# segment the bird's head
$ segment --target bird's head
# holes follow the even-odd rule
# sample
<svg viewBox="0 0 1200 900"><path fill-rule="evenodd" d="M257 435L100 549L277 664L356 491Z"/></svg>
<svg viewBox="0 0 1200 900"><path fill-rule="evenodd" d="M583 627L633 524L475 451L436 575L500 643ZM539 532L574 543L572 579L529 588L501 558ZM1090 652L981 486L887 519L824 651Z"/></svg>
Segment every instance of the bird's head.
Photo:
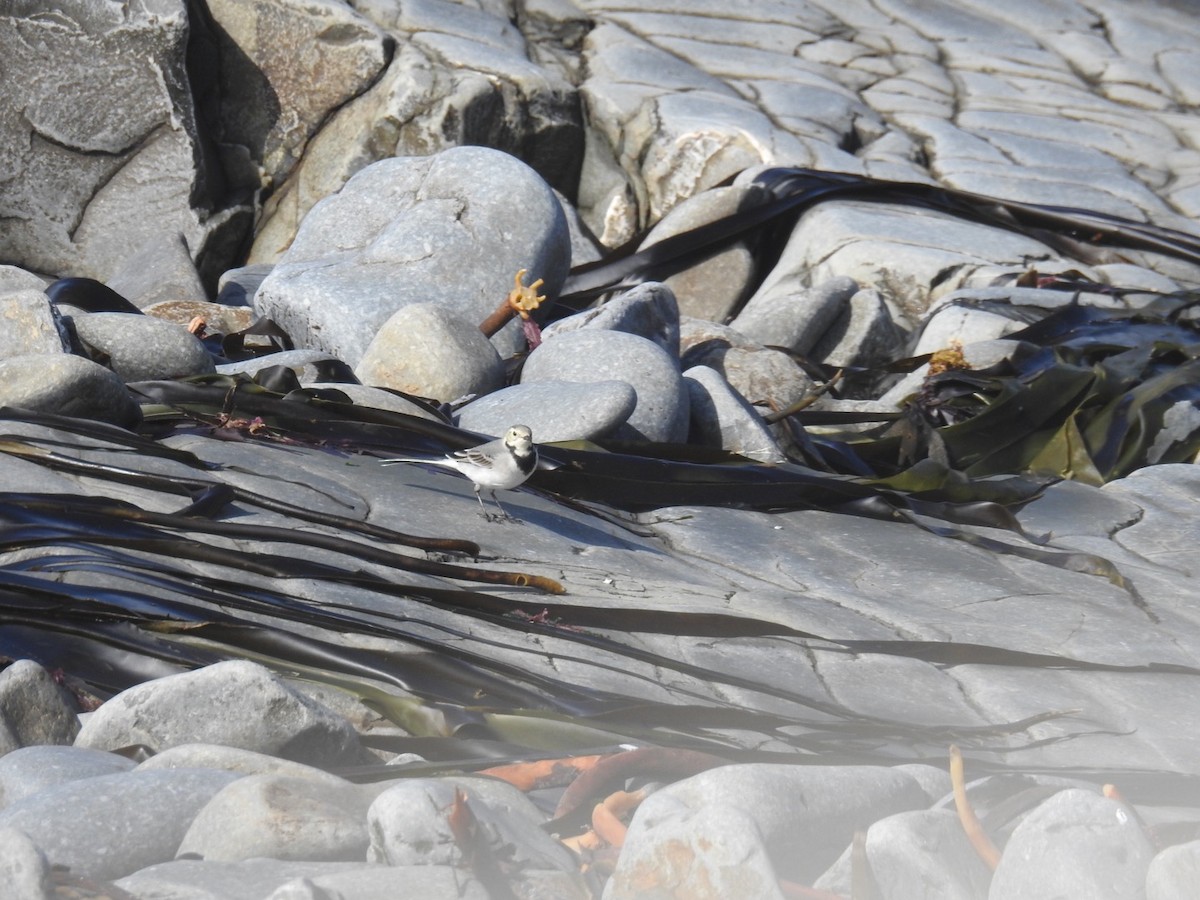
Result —
<svg viewBox="0 0 1200 900"><path fill-rule="evenodd" d="M524 425L514 425L507 430L504 436L504 443L517 455L525 455L531 452L533 448L532 435L531 429Z"/></svg>

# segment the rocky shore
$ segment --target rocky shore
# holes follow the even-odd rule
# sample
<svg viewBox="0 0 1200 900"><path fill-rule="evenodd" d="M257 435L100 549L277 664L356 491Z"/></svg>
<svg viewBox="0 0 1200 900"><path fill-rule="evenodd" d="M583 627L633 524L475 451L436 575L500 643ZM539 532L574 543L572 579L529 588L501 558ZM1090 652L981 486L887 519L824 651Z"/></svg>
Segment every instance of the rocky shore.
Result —
<svg viewBox="0 0 1200 900"><path fill-rule="evenodd" d="M87 897L187 900L434 898L1192 898L1200 881L1200 627L1195 551L1200 535L1200 374L1195 303L1200 287L1200 16L1186 7L1085 0L1020 3L780 0L739 11L707 2L362 0L145 1L0 10L6 89L0 112L0 467L0 892L5 900ZM379 463L470 448L520 423L531 427L541 465L520 488L499 492L507 517L481 513L470 480L430 465Z"/></svg>

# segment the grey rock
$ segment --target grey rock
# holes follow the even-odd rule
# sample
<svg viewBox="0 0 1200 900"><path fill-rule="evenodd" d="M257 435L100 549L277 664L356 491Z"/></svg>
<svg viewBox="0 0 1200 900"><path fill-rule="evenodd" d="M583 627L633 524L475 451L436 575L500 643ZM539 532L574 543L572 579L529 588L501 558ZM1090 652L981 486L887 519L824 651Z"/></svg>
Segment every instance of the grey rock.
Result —
<svg viewBox="0 0 1200 900"><path fill-rule="evenodd" d="M72 316L72 325L83 346L101 359L125 382L178 378L213 373L215 368L211 357L202 343L183 326L149 316L124 313L92 313Z"/></svg>
<svg viewBox="0 0 1200 900"><path fill-rule="evenodd" d="M244 306L235 306L201 300L163 300L144 307L143 311L147 316L187 327L196 319L203 319L206 334L218 333L226 335L244 330L253 324L255 318L251 310ZM252 344L254 337L247 342Z"/></svg>
<svg viewBox="0 0 1200 900"><path fill-rule="evenodd" d="M1059 792L1036 808L1013 830L994 873L988 900L1039 900L1064 896L1086 896L1099 900L1135 897L1143 892L1154 851L1134 813L1123 804L1083 789L1070 789Z"/></svg>
<svg viewBox="0 0 1200 900"><path fill-rule="evenodd" d="M66 354L31 354L0 359L0 405L32 409L37 411L97 420L119 425L131 425L140 420L140 408L131 397L120 377L110 370L87 359Z"/></svg>
<svg viewBox="0 0 1200 900"><path fill-rule="evenodd" d="M678 357L680 350L680 314L674 293L668 286L655 282L647 282L617 296L595 309L581 312L557 321L543 329L543 339L548 340L555 336L583 328L616 331L637 335L658 344L671 358Z"/></svg>
<svg viewBox="0 0 1200 900"><path fill-rule="evenodd" d="M354 379L353 372L340 360L321 350L298 349L262 355L235 362L218 364L215 371L224 375L242 374L252 378L265 369L281 366L291 369L300 381L322 385L351 386L354 382L346 382L341 379Z"/></svg>
<svg viewBox="0 0 1200 900"><path fill-rule="evenodd" d="M362 385L343 383L332 385L328 382L302 382L302 388L328 388L332 386L345 395L356 405L375 408L439 422L445 421L423 406L384 389Z"/></svg>
<svg viewBox="0 0 1200 900"><path fill-rule="evenodd" d="M689 441L734 452L764 463L780 463L787 460L761 416L741 395L734 391L718 372L705 366L696 366L682 373L690 402L690 420Z"/></svg>
<svg viewBox="0 0 1200 900"><path fill-rule="evenodd" d="M318 768L278 757L245 749L215 744L192 743L173 746L159 752L137 765L137 770L193 768L220 770L242 775L271 775L284 776L289 779L304 779L341 786L346 784L345 780ZM78 752L92 752L73 747Z"/></svg>
<svg viewBox="0 0 1200 900"><path fill-rule="evenodd" d="M23 746L38 744L71 744L79 729L75 703L70 694L40 665L30 660L17 660L0 673L0 719Z"/></svg>
<svg viewBox="0 0 1200 900"><path fill-rule="evenodd" d="M991 872L972 847L956 814L947 810L917 810L889 816L871 825L866 836L867 859L883 900L954 900L986 897Z"/></svg>
<svg viewBox="0 0 1200 900"><path fill-rule="evenodd" d="M264 900L328 900L332 898L352 898L356 900L394 900L398 897L434 900L453 897L463 900L488 900L491 896L483 885L461 869L453 866L419 865L415 866L377 866L297 879L281 885Z"/></svg>
<svg viewBox="0 0 1200 900"><path fill-rule="evenodd" d="M0 31L0 54L6 61L7 101L0 110L0 170L9 174L0 190L7 223L0 238L0 257L37 271L107 279L139 248L165 234L184 234L189 246L217 270L228 264L250 223L250 205L222 197L215 185L197 170L203 154L185 60L190 28L185 4L175 0L156 0L134 7L65 4L46 17L33 8L6 7Z"/></svg>
<svg viewBox="0 0 1200 900"><path fill-rule="evenodd" d="M132 770L135 765L131 760L117 754L71 746L26 746L0 757L0 808L7 807L44 789L68 782L88 778L118 774Z"/></svg>
<svg viewBox="0 0 1200 900"><path fill-rule="evenodd" d="M117 886L139 898L160 898L172 900L262 900L281 886L299 879L314 879L363 869L363 863L276 860L272 859L255 859L235 862L177 860L151 865L116 881Z"/></svg>
<svg viewBox="0 0 1200 900"><path fill-rule="evenodd" d="M859 289L859 285L847 277L839 277L800 291L789 282L769 281L753 295L729 326L759 344L783 347L805 355L814 347L844 312L847 304Z"/></svg>
<svg viewBox="0 0 1200 900"><path fill-rule="evenodd" d="M39 286L16 290L0 294L0 358L37 353L58 353L69 352L69 344L64 338L57 315L48 298Z"/></svg>
<svg viewBox="0 0 1200 900"><path fill-rule="evenodd" d="M716 370L750 404L763 406L770 410L784 410L813 392L815 385L791 357L780 351L742 341L732 344L714 328L714 337L694 344L683 354L683 365L688 368L703 366Z"/></svg>
<svg viewBox="0 0 1200 900"><path fill-rule="evenodd" d="M363 760L357 735L347 721L301 694L257 664L246 661L228 661L137 685L111 698L90 716L78 735L76 746L108 749L143 743L157 751L185 743L214 743L267 753L315 765L355 764Z"/></svg>
<svg viewBox="0 0 1200 900"><path fill-rule="evenodd" d="M41 791L0 811L0 828L15 827L25 832L54 865L68 866L74 875L107 880L121 877L146 866L172 858L194 815L222 788L238 776L210 770L165 770L156 772L126 773L70 781Z"/></svg>
<svg viewBox="0 0 1200 900"><path fill-rule="evenodd" d="M686 437L688 408L677 360L647 339L621 332L585 329L566 333L543 343L528 356L522 372L522 383L533 384L546 381L563 381L590 382L620 380L630 383L637 395L637 406L617 435L627 434L638 439L654 441L683 441Z"/></svg>
<svg viewBox="0 0 1200 900"><path fill-rule="evenodd" d="M657 843L661 849L672 837L656 835L658 820L677 821L683 809L693 815L704 810L733 810L738 821L750 820L780 877L809 884L834 861L856 831L887 815L924 807L927 802L923 791L912 778L891 768L855 766L796 766L765 764L721 766L665 787L648 798L635 815L627 834L626 848L641 845L638 856L644 856ZM628 864L623 856L619 866L637 866L633 853Z"/></svg>
<svg viewBox="0 0 1200 900"><path fill-rule="evenodd" d="M855 293L850 299L847 306L813 348L811 355L814 360L835 366L871 367L899 355L903 339L882 296L876 290L863 290Z"/></svg>
<svg viewBox="0 0 1200 900"><path fill-rule="evenodd" d="M514 275L520 268L545 281L541 290L550 297L561 287L569 264L569 236L559 203L551 189L531 169L510 156L482 148L462 146L428 158L384 159L358 172L338 194L326 198L309 212L286 254L262 283L255 297L255 309L277 322L301 345L327 351L355 367L378 330L397 309L414 302L436 302L469 321L481 324L510 292ZM519 326L513 321L493 339L503 355L515 351L521 340Z"/></svg>
<svg viewBox="0 0 1200 900"><path fill-rule="evenodd" d="M28 289L41 292L53 279L46 278L16 266L5 264L0 264L0 293L6 293L22 291Z"/></svg>
<svg viewBox="0 0 1200 900"><path fill-rule="evenodd" d="M399 309L381 327L365 351L354 372L364 384L389 388L448 403L465 396L486 394L503 386L504 364L496 350L477 325L433 303L413 303Z"/></svg>
<svg viewBox="0 0 1200 900"><path fill-rule="evenodd" d="M1010 357L1020 346L1017 341L998 339L964 344L961 349L965 361L972 368L986 368ZM928 374L928 364L926 363L904 376L878 398L878 403L898 408L904 399L919 391L922 383ZM942 349L950 345L944 345L936 349Z"/></svg>
<svg viewBox="0 0 1200 900"><path fill-rule="evenodd" d="M946 770L932 765L918 764L904 764L894 767L898 770L913 778L924 788L931 805L948 795L952 789L951 778Z"/></svg>
<svg viewBox="0 0 1200 900"><path fill-rule="evenodd" d="M124 260L107 280L107 285L140 309L164 301L206 301L208 296L195 265L183 233L172 237L158 236Z"/></svg>
<svg viewBox="0 0 1200 900"><path fill-rule="evenodd" d="M253 298L262 282L273 269L273 263L257 263L226 270L220 277L217 288L217 303L233 306L251 306Z"/></svg>
<svg viewBox="0 0 1200 900"><path fill-rule="evenodd" d="M456 424L461 428L487 435L499 435L515 421L529 425L539 443L595 439L606 436L628 420L637 403L638 395L632 386L624 381L603 381L587 383L547 380L513 385L467 404L457 411Z"/></svg>
<svg viewBox="0 0 1200 900"><path fill-rule="evenodd" d="M179 845L178 854L195 854L206 860L233 861L259 857L314 861L363 860L368 844L366 816L372 794L353 784L275 774L254 774L237 779L219 792L197 813Z"/></svg>
<svg viewBox="0 0 1200 900"><path fill-rule="evenodd" d="M54 896L49 862L34 842L21 830L11 827L0 828L0 884L4 884L6 900L46 900Z"/></svg>
<svg viewBox="0 0 1200 900"><path fill-rule="evenodd" d="M1188 900L1195 895L1196 886L1200 881L1200 840L1166 848L1157 854L1151 862L1146 877L1145 894L1146 900Z"/></svg>
<svg viewBox="0 0 1200 900"><path fill-rule="evenodd" d="M1026 327L1026 323L1000 312L952 303L947 303L937 307L925 321L911 355L921 355L950 347L956 343L961 345L974 344L1001 339Z"/></svg>
<svg viewBox="0 0 1200 900"><path fill-rule="evenodd" d="M774 900L783 898L776 873L753 816L746 810L718 802L702 806L691 806L660 792L652 795L639 807L604 895L605 900L636 900L651 897L750 897Z"/></svg>
<svg viewBox="0 0 1200 900"><path fill-rule="evenodd" d="M747 241L741 240L681 272L669 276L664 283L675 293L682 314L716 322L724 322L730 314L747 296L755 271L755 261ZM751 184L712 188L683 200L655 225L638 248L643 250L670 237L701 226L761 202L764 193L759 186Z"/></svg>

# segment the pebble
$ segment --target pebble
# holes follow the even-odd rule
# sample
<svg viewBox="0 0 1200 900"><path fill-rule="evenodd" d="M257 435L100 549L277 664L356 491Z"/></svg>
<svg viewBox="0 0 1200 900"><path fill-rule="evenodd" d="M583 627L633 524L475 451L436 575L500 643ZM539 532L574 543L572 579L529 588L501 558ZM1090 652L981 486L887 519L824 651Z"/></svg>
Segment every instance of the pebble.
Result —
<svg viewBox="0 0 1200 900"><path fill-rule="evenodd" d="M807 289L798 289L788 281L765 285L751 298L729 325L750 340L763 345L783 347L806 355L825 335L842 314L848 302L860 289L851 278L840 277Z"/></svg>
<svg viewBox="0 0 1200 900"><path fill-rule="evenodd" d="M583 328L621 332L640 336L655 343L671 357L678 357L680 350L680 313L674 292L667 285L648 281L609 300L597 309L582 312L557 321L543 330L543 340Z"/></svg>
<svg viewBox="0 0 1200 900"><path fill-rule="evenodd" d="M499 436L514 422L525 423L531 428L537 442L542 443L599 439L612 433L629 419L637 404L638 396L633 386L626 381L617 380L590 382L545 380L513 385L468 403L457 411L455 423L461 428L484 435Z"/></svg>
<svg viewBox="0 0 1200 900"><path fill-rule="evenodd" d="M786 458L759 413L739 394L731 388L719 372L706 366L695 366L685 371L683 375L690 402L690 423L689 442L726 450L765 463L784 463Z"/></svg>
<svg viewBox="0 0 1200 900"><path fill-rule="evenodd" d="M128 758L110 752L72 746L68 740L57 743L28 744L10 751L0 758L0 810L44 789L72 781L130 771L137 765ZM27 665L37 665L26 660L21 662Z"/></svg>
<svg viewBox="0 0 1200 900"><path fill-rule="evenodd" d="M26 354L0 359L0 406L22 407L36 411L96 420L129 427L141 419L140 408L127 391L121 378L109 369L87 359L71 355L47 353L43 354Z"/></svg>
<svg viewBox="0 0 1200 900"><path fill-rule="evenodd" d="M81 314L71 317L71 326L86 351L113 371L125 382L172 379L214 373L214 362L202 343L182 325L148 316L114 312Z"/></svg>
<svg viewBox="0 0 1200 900"><path fill-rule="evenodd" d="M0 672L0 718L4 731L17 741L18 746L71 743L79 729L76 707L69 693L43 668L28 660L17 660Z"/></svg>
<svg viewBox="0 0 1200 900"><path fill-rule="evenodd" d="M61 353L70 351L69 336L42 289L38 287L9 291L0 295L0 321L4 325L0 330L0 359L34 353Z"/></svg>

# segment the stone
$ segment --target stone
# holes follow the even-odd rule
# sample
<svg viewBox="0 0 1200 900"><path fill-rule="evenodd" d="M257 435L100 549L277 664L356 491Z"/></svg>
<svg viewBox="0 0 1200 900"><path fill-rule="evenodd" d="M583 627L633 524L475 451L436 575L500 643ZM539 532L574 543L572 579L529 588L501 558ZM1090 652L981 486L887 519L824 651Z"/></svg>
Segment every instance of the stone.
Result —
<svg viewBox="0 0 1200 900"><path fill-rule="evenodd" d="M35 274L17 266L5 264L0 264L0 293L18 292L28 289L40 292L53 280Z"/></svg>
<svg viewBox="0 0 1200 900"><path fill-rule="evenodd" d="M46 900L54 895L49 861L29 836L17 828L0 828L0 883L5 885L6 900Z"/></svg>
<svg viewBox="0 0 1200 900"><path fill-rule="evenodd" d="M678 357L680 349L679 330L680 315L674 292L666 285L655 282L646 282L609 300L599 307L581 312L553 322L543 330L543 339L548 340L554 336L583 328L616 331L637 335L655 343L673 358Z"/></svg>
<svg viewBox="0 0 1200 900"><path fill-rule="evenodd" d="M444 420L424 406L384 389L362 385L339 382L334 387L356 405L400 413L442 423ZM302 381L302 388L331 388L330 382ZM299 374L306 377L310 374L309 367L304 367Z"/></svg>
<svg viewBox="0 0 1200 900"><path fill-rule="evenodd" d="M251 306L254 296L262 282L273 269L273 263L257 263L226 270L220 277L217 288L217 303L230 306Z"/></svg>
<svg viewBox="0 0 1200 900"><path fill-rule="evenodd" d="M433 303L413 303L399 309L381 327L367 348L355 369L355 374L364 384L394 389L448 403L470 395L484 395L501 387L504 381L504 364L496 350L478 326Z"/></svg>
<svg viewBox="0 0 1200 900"><path fill-rule="evenodd" d="M715 370L750 404L763 406L772 411L787 409L811 393L816 388L812 381L788 355L780 351L758 346L730 346L721 338L695 345L683 357L684 365L689 368L704 366Z"/></svg>
<svg viewBox="0 0 1200 900"><path fill-rule="evenodd" d="M629 382L613 380L588 383L546 380L514 385L468 403L458 410L456 420L458 427L485 435L498 436L514 423L524 423L530 427L538 443L600 439L610 434L627 421L636 407L638 395Z"/></svg>
<svg viewBox="0 0 1200 900"><path fill-rule="evenodd" d="M394 900L398 897L425 898L455 898L459 900L488 900L492 896L480 882L458 867L430 865L409 866L375 866L306 877L287 882L265 897L265 900L326 900L330 898L353 898L357 900Z"/></svg>
<svg viewBox="0 0 1200 900"><path fill-rule="evenodd" d="M110 749L142 743L157 751L185 743L215 743L265 753L314 765L350 765L362 762L362 750L355 732L346 720L329 712L255 663L233 660L140 684L112 697L90 716L79 733L76 746Z"/></svg>
<svg viewBox="0 0 1200 900"><path fill-rule="evenodd" d="M263 371L277 366L290 369L300 381L326 385L335 384L340 388L344 386L354 386L356 382L354 373L343 361L322 350L299 349L266 354L234 362L216 364L216 371L223 375L243 375L253 378Z"/></svg>
<svg viewBox="0 0 1200 900"><path fill-rule="evenodd" d="M765 345L787 348L806 355L821 339L842 314L851 298L859 291L859 286L850 278L840 277L798 292L787 280L779 280L773 272L729 325L750 340Z"/></svg>
<svg viewBox="0 0 1200 900"><path fill-rule="evenodd" d="M524 385L547 381L573 381L587 383L600 381L621 380L631 385L637 395L637 403L632 414L615 435L650 441L682 441L686 439L688 410L677 360L647 339L623 332L582 329L545 341L528 356L520 378Z"/></svg>
<svg viewBox="0 0 1200 900"><path fill-rule="evenodd" d="M152 0L136 7L67 4L46 18L32 8L8 7L0 22L0 56L4 57L8 100L0 111L0 171L11 174L0 188L0 201L7 223L0 238L0 257L36 271L107 279L148 242L181 232L204 270L215 272L227 266L250 225L251 205L242 197L228 197L198 169L206 153L191 93L186 58L189 34L187 4L175 0Z"/></svg>
<svg viewBox="0 0 1200 900"><path fill-rule="evenodd" d="M215 333L225 335L242 331L251 326L255 318L251 310L244 306L235 306L201 300L163 300L144 307L143 311L147 316L186 327L198 318L204 321L206 335Z"/></svg>
<svg viewBox="0 0 1200 900"><path fill-rule="evenodd" d="M112 753L70 746L38 745L24 747L0 757L0 810L42 790L68 782L88 778L118 774L132 770L136 765L128 758Z"/></svg>
<svg viewBox="0 0 1200 900"><path fill-rule="evenodd" d="M416 302L435 302L471 322L482 323L509 293L517 270L528 270L528 282L543 278L542 293L552 297L562 286L569 264L570 238L556 195L535 172L511 156L482 148L461 146L428 158L390 158L361 169L337 194L326 198L309 212L287 252L263 282L254 298L256 311L274 320L302 346L324 350L356 367L380 327L401 307ZM492 339L503 356L514 352L521 343L519 324L512 322Z"/></svg>
<svg viewBox="0 0 1200 900"><path fill-rule="evenodd" d="M969 842L956 813L948 810L915 810L890 816L873 823L867 831L865 848L870 868L884 900L949 900L956 898L986 896L991 873Z"/></svg>
<svg viewBox="0 0 1200 900"><path fill-rule="evenodd" d="M1021 347L1018 341L1000 339L964 344L961 348L964 360L972 368L980 369L989 367L1011 357ZM886 390L878 399L879 404L899 410L906 399L920 390L921 386L928 374L928 363L924 363L900 379Z"/></svg>
<svg viewBox="0 0 1200 900"><path fill-rule="evenodd" d="M856 292L850 299L846 307L810 352L812 358L827 365L842 367L871 367L879 365L899 355L903 344L903 336L896 324L885 300L878 291L867 289Z"/></svg>
<svg viewBox="0 0 1200 900"><path fill-rule="evenodd" d="M1001 312L975 307L967 303L944 302L935 309L921 327L919 336L910 354L915 356L953 347L997 341L1026 327L1027 323L1013 316L1005 315Z"/></svg>
<svg viewBox="0 0 1200 900"><path fill-rule="evenodd" d="M689 442L726 450L763 463L783 463L786 458L760 415L743 397L733 390L719 373L707 366L697 366L684 371L683 376L690 403L690 421Z"/></svg>
<svg viewBox="0 0 1200 900"><path fill-rule="evenodd" d="M125 313L107 312L80 314L71 317L71 326L84 348L126 382L172 379L214 373L215 365L203 343L181 325L148 316Z"/></svg>
<svg viewBox="0 0 1200 900"><path fill-rule="evenodd" d="M0 295L0 358L38 353L47 354L69 352L70 346L57 313L40 286L11 291Z"/></svg>
<svg viewBox="0 0 1200 900"><path fill-rule="evenodd" d="M0 829L11 827L23 830L54 866L68 866L73 875L96 879L116 879L152 864L172 859L193 817L219 790L237 778L232 774L210 770L164 770L100 776L67 782L38 792L0 811Z"/></svg>
<svg viewBox="0 0 1200 900"><path fill-rule="evenodd" d="M16 660L0 673L0 719L23 747L38 744L71 744L79 729L75 702L69 693L40 665L30 660Z"/></svg>
<svg viewBox="0 0 1200 900"><path fill-rule="evenodd" d="M184 234L177 234L172 237L156 237L126 259L121 264L107 280L107 285L142 310L151 305L166 301L182 301L199 302L207 300L207 292L196 269Z"/></svg>
<svg viewBox="0 0 1200 900"><path fill-rule="evenodd" d="M233 862L208 861L187 859L169 861L149 866L116 881L118 887L138 897L161 897L173 900L262 900L284 885L299 879L309 881L336 874L360 871L365 867L362 862L331 862L258 859Z"/></svg>
<svg viewBox="0 0 1200 900"><path fill-rule="evenodd" d="M1070 895L1115 900L1137 896L1145 890L1147 870L1155 853L1135 814L1124 804L1085 790L1069 788L1054 795L1026 816L1010 836L993 876L988 900L1039 900Z"/></svg>
<svg viewBox="0 0 1200 900"><path fill-rule="evenodd" d="M194 818L180 844L178 854L194 854L206 860L233 861L260 857L312 861L363 860L368 846L366 814L371 798L358 785L276 774L252 774L232 782L214 796Z"/></svg>
<svg viewBox="0 0 1200 900"><path fill-rule="evenodd" d="M305 779L340 786L347 784L344 780L321 769L275 756L240 748L213 744L192 743L177 745L164 749L137 765L137 770L193 768L221 770L241 775L272 775L283 776L289 779ZM86 752L79 748L71 748L79 752Z"/></svg>
<svg viewBox="0 0 1200 900"><path fill-rule="evenodd" d="M1188 900L1194 895L1196 883L1200 883L1200 839L1169 847L1157 853L1151 862L1146 877L1145 894L1146 900Z"/></svg>
<svg viewBox="0 0 1200 900"><path fill-rule="evenodd" d="M131 397L120 377L107 368L82 357L62 354L29 354L0 359L0 406L20 407L42 412L96 420L124 426L135 424L141 417L140 408Z"/></svg>

